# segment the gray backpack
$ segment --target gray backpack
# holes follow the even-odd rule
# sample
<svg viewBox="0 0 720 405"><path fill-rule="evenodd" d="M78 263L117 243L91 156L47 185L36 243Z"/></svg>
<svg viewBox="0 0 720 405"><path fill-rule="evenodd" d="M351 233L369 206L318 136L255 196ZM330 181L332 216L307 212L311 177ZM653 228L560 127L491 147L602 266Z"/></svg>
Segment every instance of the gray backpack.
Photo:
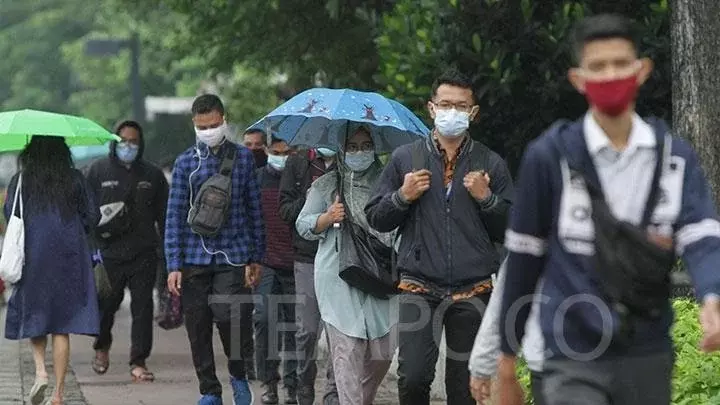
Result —
<svg viewBox="0 0 720 405"><path fill-rule="evenodd" d="M232 174L237 151L234 146L226 149L221 164L219 172L211 177L203 183L189 211L187 221L192 231L204 237L211 237L216 235L222 228L226 220L231 207L232 187Z"/></svg>

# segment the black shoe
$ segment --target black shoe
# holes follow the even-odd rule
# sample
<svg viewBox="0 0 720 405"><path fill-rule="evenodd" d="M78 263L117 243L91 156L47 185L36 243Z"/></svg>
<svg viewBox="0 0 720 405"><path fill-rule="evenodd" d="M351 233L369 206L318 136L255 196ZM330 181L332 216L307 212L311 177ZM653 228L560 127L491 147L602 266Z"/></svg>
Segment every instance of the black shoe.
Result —
<svg viewBox="0 0 720 405"><path fill-rule="evenodd" d="M275 405L279 403L279 400L277 392L277 384L268 384L265 391L261 397L261 403L265 405Z"/></svg>
<svg viewBox="0 0 720 405"><path fill-rule="evenodd" d="M285 396L285 404L296 404L298 403L297 398L297 392L295 387L286 387L285 390L286 395Z"/></svg>

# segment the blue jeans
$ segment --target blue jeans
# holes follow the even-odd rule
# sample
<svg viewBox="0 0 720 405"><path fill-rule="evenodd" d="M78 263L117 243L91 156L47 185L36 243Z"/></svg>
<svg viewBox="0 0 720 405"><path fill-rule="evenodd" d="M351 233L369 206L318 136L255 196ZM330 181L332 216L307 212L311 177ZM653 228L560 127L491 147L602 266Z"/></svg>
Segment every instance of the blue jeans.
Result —
<svg viewBox="0 0 720 405"><path fill-rule="evenodd" d="M276 384L280 380L279 367L282 359L283 377L283 386L296 388L297 384L297 370L295 332L295 288L294 275L292 271L280 271L264 266L261 280L254 292L254 316L256 367L259 380L265 384Z"/></svg>

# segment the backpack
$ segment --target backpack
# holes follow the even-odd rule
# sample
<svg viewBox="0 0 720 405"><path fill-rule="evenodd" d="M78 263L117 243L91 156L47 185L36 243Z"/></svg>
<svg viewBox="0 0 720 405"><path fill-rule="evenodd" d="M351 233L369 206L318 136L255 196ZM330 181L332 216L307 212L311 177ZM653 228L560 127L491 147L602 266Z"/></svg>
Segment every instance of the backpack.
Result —
<svg viewBox="0 0 720 405"><path fill-rule="evenodd" d="M472 141L470 153L470 171L484 171L489 172L491 151L488 147L479 142ZM497 218L495 216L485 215L481 211L482 221L485 226L491 241L496 244L504 244L505 233L507 225L506 220ZM412 143L411 147L412 169L419 170L428 167L427 160L429 156L425 141Z"/></svg>
<svg viewBox="0 0 720 405"><path fill-rule="evenodd" d="M221 164L219 172L208 179L202 184L195 199L190 208L188 215L187 222L193 232L199 235L206 237L215 236L222 228L226 220L230 210L232 193L232 174L237 151L236 147L226 148Z"/></svg>

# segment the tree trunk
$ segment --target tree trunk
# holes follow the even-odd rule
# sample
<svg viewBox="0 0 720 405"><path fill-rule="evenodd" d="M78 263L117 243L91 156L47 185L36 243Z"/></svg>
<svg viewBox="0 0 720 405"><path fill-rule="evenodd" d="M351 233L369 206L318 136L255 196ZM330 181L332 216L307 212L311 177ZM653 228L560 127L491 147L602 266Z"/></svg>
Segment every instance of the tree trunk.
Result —
<svg viewBox="0 0 720 405"><path fill-rule="evenodd" d="M720 202L720 18L720 0L673 0L671 14L672 60L672 88L674 128L677 134L690 140L695 147L712 188L716 203Z"/></svg>

